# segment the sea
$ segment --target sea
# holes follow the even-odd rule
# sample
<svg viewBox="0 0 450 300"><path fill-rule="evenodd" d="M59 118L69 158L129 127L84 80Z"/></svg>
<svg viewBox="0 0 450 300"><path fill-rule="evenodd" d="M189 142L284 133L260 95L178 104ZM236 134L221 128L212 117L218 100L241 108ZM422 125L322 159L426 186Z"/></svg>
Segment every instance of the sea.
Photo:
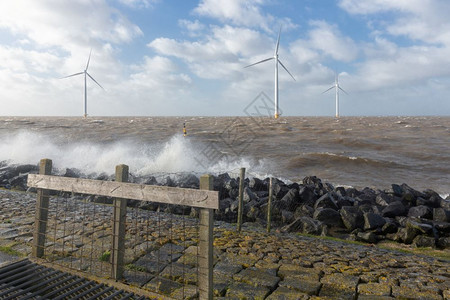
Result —
<svg viewBox="0 0 450 300"><path fill-rule="evenodd" d="M52 159L55 172L63 173L66 168L76 169L85 174L114 174L115 165L127 164L133 176L145 176L155 174L170 175L189 172L196 174L210 173L214 174L227 173L238 176L240 168L246 168L246 176L264 178L271 176L290 182L297 182L308 176L316 176L336 186L362 188L367 187L384 190L395 184L405 183L417 190L432 189L445 198L450 194L450 117L339 117L282 117L278 119L258 116L240 117L12 117L0 117L0 161L2 165L21 164L37 164L42 157Z"/></svg>

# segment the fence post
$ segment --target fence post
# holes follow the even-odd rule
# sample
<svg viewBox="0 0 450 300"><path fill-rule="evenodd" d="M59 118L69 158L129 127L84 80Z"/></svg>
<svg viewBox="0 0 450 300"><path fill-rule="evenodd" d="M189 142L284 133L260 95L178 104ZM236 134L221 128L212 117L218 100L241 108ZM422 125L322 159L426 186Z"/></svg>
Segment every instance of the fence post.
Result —
<svg viewBox="0 0 450 300"><path fill-rule="evenodd" d="M36 204L35 225L33 236L32 256L35 257L40 258L44 256L47 223L48 221L49 197L49 191L44 189L37 189L37 200ZM39 166L39 174L44 175L50 175L52 168L52 159L41 159Z"/></svg>
<svg viewBox="0 0 450 300"><path fill-rule="evenodd" d="M271 229L271 209L273 194L273 177L270 177L269 184L269 194L268 198L267 215L267 232L269 233Z"/></svg>
<svg viewBox="0 0 450 300"><path fill-rule="evenodd" d="M113 226L112 231L112 251L111 255L112 269L112 278L116 280L121 279L124 271L125 233L127 201L126 199L119 198L115 198L114 201ZM115 175L115 180L118 182L127 182L128 180L129 166L122 164L116 166Z"/></svg>
<svg viewBox="0 0 450 300"><path fill-rule="evenodd" d="M198 280L199 294L199 299L213 299L213 225L214 217L213 219L214 209L201 208L199 216L199 256L198 260L199 266ZM213 175L203 175L200 179L200 189L205 190L213 190Z"/></svg>
<svg viewBox="0 0 450 300"><path fill-rule="evenodd" d="M243 202L244 183L245 175L245 168L241 168L240 171L239 191L238 213L237 228L237 229L240 233L243 220L243 209L244 211Z"/></svg>

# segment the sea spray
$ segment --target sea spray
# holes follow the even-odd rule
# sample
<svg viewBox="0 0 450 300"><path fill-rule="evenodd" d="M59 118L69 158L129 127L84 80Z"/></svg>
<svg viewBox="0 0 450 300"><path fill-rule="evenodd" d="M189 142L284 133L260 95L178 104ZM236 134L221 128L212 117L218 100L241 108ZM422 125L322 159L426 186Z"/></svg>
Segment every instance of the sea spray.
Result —
<svg viewBox="0 0 450 300"><path fill-rule="evenodd" d="M16 134L5 137L0 147L0 161L6 161L10 164L37 164L41 158L51 158L55 169L75 168L86 174L97 173L112 174L116 165L124 163L130 166L130 172L138 176L144 176L158 173L170 174L184 172L191 172L196 174L207 173L219 174L224 172L239 173L239 168L244 167L252 174L266 174L269 164L268 160L257 160L247 157L235 157L224 155L213 161L207 159L202 153L208 145L201 142L194 142L179 135L173 136L169 139L160 143L146 143L127 139L106 143L80 142L66 142L62 137L52 137L28 131L22 131Z"/></svg>

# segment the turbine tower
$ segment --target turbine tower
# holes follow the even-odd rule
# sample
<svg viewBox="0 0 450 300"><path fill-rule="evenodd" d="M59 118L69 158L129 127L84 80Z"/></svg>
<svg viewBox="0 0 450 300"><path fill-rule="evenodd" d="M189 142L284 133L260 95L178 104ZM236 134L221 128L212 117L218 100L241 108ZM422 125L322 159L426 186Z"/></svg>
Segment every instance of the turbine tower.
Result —
<svg viewBox="0 0 450 300"><path fill-rule="evenodd" d="M323 94L332 89L335 88L336 114L336 118L339 118L339 90L343 91L344 93L348 95L348 93L340 87L339 82L339 76L336 72L335 74L335 84L328 89L323 92L322 94Z"/></svg>
<svg viewBox="0 0 450 300"><path fill-rule="evenodd" d="M104 88L87 72L89 65L90 60L92 51L92 49L91 49L87 63L85 70L81 72L70 75L63 77L64 78L72 77L75 76L79 75L84 74L84 118L88 117L87 116L87 76L91 79L99 86L104 90Z"/></svg>
<svg viewBox="0 0 450 300"><path fill-rule="evenodd" d="M284 65L283 65L278 56L278 52L280 39L281 28L280 28L276 45L274 56L249 65L245 67L245 68L253 66L270 60L274 60L275 64L275 79L274 88L275 108L275 112L274 116L276 120L279 116L279 102L278 98L279 94L278 89L278 64L280 64L291 77L295 80L293 76Z"/></svg>

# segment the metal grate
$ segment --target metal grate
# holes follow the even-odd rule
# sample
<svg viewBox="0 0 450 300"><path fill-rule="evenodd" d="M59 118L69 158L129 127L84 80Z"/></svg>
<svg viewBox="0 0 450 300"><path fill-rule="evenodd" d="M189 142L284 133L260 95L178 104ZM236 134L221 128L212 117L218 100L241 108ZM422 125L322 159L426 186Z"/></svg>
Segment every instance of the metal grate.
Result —
<svg viewBox="0 0 450 300"><path fill-rule="evenodd" d="M149 299L143 296L139 296L132 293L110 287L104 284L82 278L78 276L41 266L32 262L27 259L25 259L0 268L0 299L69 299L108 299Z"/></svg>

